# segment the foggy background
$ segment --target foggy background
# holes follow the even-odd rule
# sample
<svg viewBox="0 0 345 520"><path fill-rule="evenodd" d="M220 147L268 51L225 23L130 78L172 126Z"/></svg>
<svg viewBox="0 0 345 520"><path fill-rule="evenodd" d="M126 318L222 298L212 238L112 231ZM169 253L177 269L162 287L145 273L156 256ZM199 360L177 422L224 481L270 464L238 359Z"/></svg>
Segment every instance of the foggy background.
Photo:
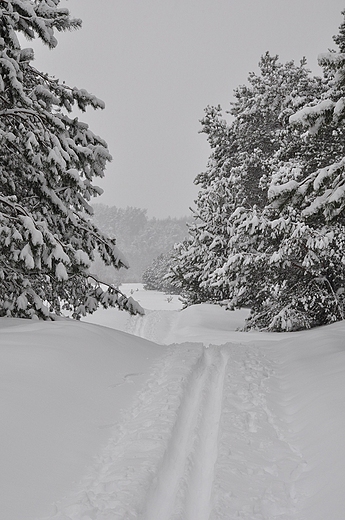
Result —
<svg viewBox="0 0 345 520"><path fill-rule="evenodd" d="M92 130L107 141L114 161L108 167L105 180L97 182L106 192L95 201L118 207L134 206L148 209L148 216L162 218L187 216L197 192L193 182L197 174L205 169L209 152L206 136L198 134L205 106L220 104L225 112L229 107L233 89L246 82L249 71L256 71L260 56L267 51L280 56L281 62L293 59L297 62L305 55L314 74L321 74L317 61L317 54L336 47L332 40L342 20L341 10L345 8L343 0L213 0L64 0L60 5L68 7L72 15L83 20L83 29L57 35L60 44L52 52L38 43L26 44L34 47L36 56L35 67L65 81L68 85L86 89L105 101L106 110L79 115L80 119L88 122Z"/></svg>

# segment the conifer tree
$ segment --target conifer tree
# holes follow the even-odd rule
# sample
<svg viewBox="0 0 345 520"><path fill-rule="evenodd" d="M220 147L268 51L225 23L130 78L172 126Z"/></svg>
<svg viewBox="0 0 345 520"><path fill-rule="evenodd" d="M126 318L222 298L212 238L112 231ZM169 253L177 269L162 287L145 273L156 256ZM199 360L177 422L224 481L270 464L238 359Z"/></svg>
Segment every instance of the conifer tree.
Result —
<svg viewBox="0 0 345 520"><path fill-rule="evenodd" d="M248 305L252 311L247 326L278 331L303 329L344 319L345 291L345 225L344 218L345 196L345 37L345 21L335 39L340 52L329 52L320 56L319 61L324 70L324 79L311 78L302 67L298 72L294 65L267 67L263 70L261 77L251 76L249 89L241 87L234 113L235 119L230 127L238 145L228 155L230 172L219 176L220 182L207 181L207 175L203 177L204 184L197 200L214 199L218 193L223 193L223 185L235 173L236 179L226 200L229 212L227 220L227 238L213 229L213 243L221 241L219 265L203 263L194 271L203 274L196 280L216 302L220 294L228 295L228 307ZM185 247L184 258L189 257L183 266L185 271L193 271L192 260L196 258L200 250L194 236ZM198 233L196 225L193 231L198 238L207 234L209 224ZM253 192L251 187L261 187L263 195ZM241 163L234 167L234 150ZM244 196L241 203L234 195L234 191ZM186 302L191 303L192 299L187 292ZM185 287L189 290L187 278L184 274ZM259 129L265 129L262 137ZM250 125L256 121L257 128ZM210 223L215 221L209 216Z"/></svg>
<svg viewBox="0 0 345 520"><path fill-rule="evenodd" d="M303 135L304 141L301 155L295 158L298 174L292 175L291 162L282 163L272 174L268 193L269 201L258 226L261 235L265 235L269 253L266 257L276 281L275 292L271 291L267 299L259 303L252 316L252 323L276 330L291 330L325 324L344 319L345 315L345 221L344 217L345 197L345 81L345 20L340 27L339 35L333 38L340 50L319 55L319 63L324 68L325 87L321 94L290 117L291 128ZM256 262L263 262L263 253L256 255ZM288 268L291 276L286 276ZM309 154L302 153L309 149Z"/></svg>
<svg viewBox="0 0 345 520"><path fill-rule="evenodd" d="M205 116L201 122L202 126L202 132L206 134L212 151L208 163L206 172L199 174L194 183L200 186L196 207L193 211L194 222L188 225L190 238L177 246L177 259L172 263L169 279L184 296L187 304L192 304L206 301L223 299L223 293L208 285L209 274L223 263L226 256L227 246L227 221L237 201L241 199L241 193L236 192L238 178L235 171L237 165L236 161L237 145L234 135L227 123L222 117L221 108L208 106L205 110Z"/></svg>
<svg viewBox="0 0 345 520"><path fill-rule="evenodd" d="M38 317L47 319L67 308L77 318L96 309L99 304L106 306L118 306L133 313L140 311L140 307L111 286L106 288L88 271L96 250L106 264L127 268L127 261L117 248L115 240L102 233L91 222L92 208L89 203L91 198L100 194L101 190L94 183L95 178L102 177L107 163L111 158L105 141L93 133L87 125L70 114L75 106L83 112L90 106L95 109L104 108L103 102L83 89L71 88L64 83L37 70L32 64L34 56L32 49L21 48L18 38L19 32L29 40L38 38L51 49L58 45L54 32L80 28L81 21L70 17L69 10L59 7L60 0L0 0L0 264L0 316Z"/></svg>
<svg viewBox="0 0 345 520"><path fill-rule="evenodd" d="M154 290L163 292L167 294L179 294L179 290L174 286L170 284L168 278L167 280L167 275L176 255L175 249L171 249L169 252L160 254L157 258L154 259L144 272L142 276L142 280L144 284L144 289L149 290Z"/></svg>
<svg viewBox="0 0 345 520"><path fill-rule="evenodd" d="M229 125L222 117L220 107L208 107L202 124L212 150L206 171L198 176L194 182L200 187L194 213L195 223L190 229L190 239L180 246L179 260L172 268L171 277L175 284L184 289L187 304L209 301L231 300L233 305L251 305L252 297L241 289L241 299L236 288L239 277L235 270L222 269L234 252L234 236L236 232L236 216L240 208L246 213L254 208L255 212L260 212L267 202L267 189L271 174L272 162L280 162L295 154L295 149L300 147L300 133L288 129L288 116L307 99L312 100L321 87L321 81L310 76L303 60L298 67L292 62L281 64L277 57L266 53L259 62L260 74L250 73L247 86L241 86L234 91L235 99L230 111L233 120ZM247 238L242 239L241 249L248 247Z"/></svg>

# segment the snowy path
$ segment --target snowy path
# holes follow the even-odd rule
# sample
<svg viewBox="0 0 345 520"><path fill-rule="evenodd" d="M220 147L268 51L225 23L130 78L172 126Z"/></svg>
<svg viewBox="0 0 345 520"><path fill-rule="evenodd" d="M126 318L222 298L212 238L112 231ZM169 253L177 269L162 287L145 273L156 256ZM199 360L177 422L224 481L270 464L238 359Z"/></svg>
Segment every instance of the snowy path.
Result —
<svg viewBox="0 0 345 520"><path fill-rule="evenodd" d="M227 361L226 355L218 349L209 349L203 352L191 372L186 390L178 410L176 421L173 427L173 434L157 473L154 485L148 496L144 517L154 520L163 520L171 518L178 508L185 511L183 517L187 520L197 518L201 520L209 518L210 500L213 482L214 467L217 457L217 446L225 372Z"/></svg>
<svg viewBox="0 0 345 520"><path fill-rule="evenodd" d="M272 390L279 394L274 362L266 357L263 349L232 344L208 348L196 343L171 346L153 369L150 377L110 439L102 454L75 494L57 505L55 514L50 517L61 520L133 520L216 520L227 519L268 520L272 519L289 520L298 518L296 509L299 501L298 480L306 468L302 455L291 439L287 423L282 420L284 403L269 401Z"/></svg>

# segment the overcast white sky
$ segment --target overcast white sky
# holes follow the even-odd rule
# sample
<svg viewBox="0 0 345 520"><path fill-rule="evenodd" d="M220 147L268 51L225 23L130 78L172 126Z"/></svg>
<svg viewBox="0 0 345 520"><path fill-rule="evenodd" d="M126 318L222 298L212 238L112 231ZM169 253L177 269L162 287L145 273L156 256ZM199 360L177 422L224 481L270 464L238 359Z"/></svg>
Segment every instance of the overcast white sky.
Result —
<svg viewBox="0 0 345 520"><path fill-rule="evenodd" d="M60 34L58 48L52 51L35 44L36 67L61 79L71 86L84 88L106 101L106 110L95 113L89 112L79 118L87 121L94 132L102 136L108 143L113 159L107 170L106 179L99 183L105 191L99 202L120 207L134 206L148 209L149 215L159 217L188 215L197 191L193 181L197 174L205 169L209 150L205 135L198 133L204 108L209 104L221 104L224 110L228 109L233 89L245 82L249 71L255 71L261 55L267 51L279 55L282 61L293 59L297 62L305 55L313 72L318 74L317 55L334 46L332 36L337 33L342 19L341 12L345 7L343 0L98 0L63 0L60 5L67 5L73 16L83 19L83 28L76 32Z"/></svg>

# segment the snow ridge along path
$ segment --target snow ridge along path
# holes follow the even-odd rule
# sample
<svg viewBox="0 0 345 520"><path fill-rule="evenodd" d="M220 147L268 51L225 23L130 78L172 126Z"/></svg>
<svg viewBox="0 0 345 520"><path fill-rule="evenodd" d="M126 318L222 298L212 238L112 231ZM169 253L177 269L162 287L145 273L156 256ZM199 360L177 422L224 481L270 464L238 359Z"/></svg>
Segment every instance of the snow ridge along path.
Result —
<svg viewBox="0 0 345 520"><path fill-rule="evenodd" d="M266 357L264 350L253 346L230 344L206 348L201 344L171 345L157 363L143 389L139 392L131 409L126 412L95 465L91 469L74 495L56 505L55 512L49 517L58 520L214 520L242 518L247 520L298 519L298 505L301 498L297 482L307 467L302 455L290 437L288 426L282 419L284 403L269 403L270 393L277 383L274 362Z"/></svg>

